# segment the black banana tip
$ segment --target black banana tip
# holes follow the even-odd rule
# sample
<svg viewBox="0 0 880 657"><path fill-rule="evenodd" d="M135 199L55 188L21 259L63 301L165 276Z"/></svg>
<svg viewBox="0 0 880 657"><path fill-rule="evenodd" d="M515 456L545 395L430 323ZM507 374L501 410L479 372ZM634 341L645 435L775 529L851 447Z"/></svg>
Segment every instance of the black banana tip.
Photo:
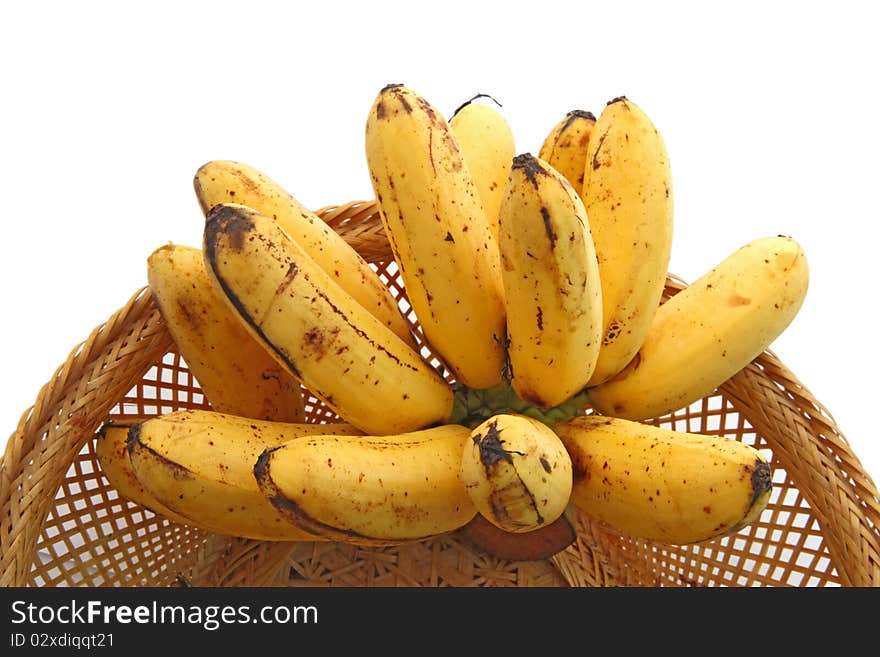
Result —
<svg viewBox="0 0 880 657"><path fill-rule="evenodd" d="M129 428L126 440L126 449L130 457L140 444L141 425L136 425Z"/></svg>
<svg viewBox="0 0 880 657"><path fill-rule="evenodd" d="M772 489L772 473L769 464L765 461L758 459L755 463L751 476L752 496L751 505L755 505L756 501Z"/></svg>
<svg viewBox="0 0 880 657"><path fill-rule="evenodd" d="M548 175L548 173L536 157L530 153L523 153L513 158L512 165L512 170L521 170L533 185L537 186L537 176L542 175Z"/></svg>
<svg viewBox="0 0 880 657"><path fill-rule="evenodd" d="M254 475L258 482L265 481L268 476L269 470L269 464L273 448L266 448L260 455L254 465L253 470Z"/></svg>
<svg viewBox="0 0 880 657"><path fill-rule="evenodd" d="M576 109L568 112L566 116L570 119L584 119L592 121L596 121L595 115L590 111Z"/></svg>

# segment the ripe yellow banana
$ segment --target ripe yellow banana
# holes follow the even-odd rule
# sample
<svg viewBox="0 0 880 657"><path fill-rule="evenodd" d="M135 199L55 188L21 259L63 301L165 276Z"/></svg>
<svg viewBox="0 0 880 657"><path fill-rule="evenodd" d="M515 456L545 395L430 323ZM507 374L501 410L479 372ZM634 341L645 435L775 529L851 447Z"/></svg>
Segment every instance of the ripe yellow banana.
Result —
<svg viewBox="0 0 880 657"><path fill-rule="evenodd" d="M304 416L303 401L299 382L285 371L266 348L251 336L235 312L231 310L223 296L213 285L206 270L202 250L193 247L169 244L158 248L148 257L147 268L149 286L168 329L181 355L198 382L214 410L260 419L293 422L303 421Z"/></svg>
<svg viewBox="0 0 880 657"><path fill-rule="evenodd" d="M402 85L388 85L380 91L371 109L366 126L366 151L368 166L381 218L410 300L426 338L439 357L454 374L457 382L473 388L489 388L501 382L504 363L504 304L497 244L475 183L455 137L445 119L428 101Z"/></svg>
<svg viewBox="0 0 880 657"><path fill-rule="evenodd" d="M212 207L220 203L234 203L247 206L266 216L274 218L285 232L302 247L308 255L362 306L413 347L417 346L408 325L394 296L360 254L318 216L299 202L279 184L261 171L247 164L226 160L214 160L206 163L198 169L193 182L199 204L206 216Z"/></svg>
<svg viewBox="0 0 880 657"><path fill-rule="evenodd" d="M505 293L507 324L508 378L520 399L544 409L559 405L581 391L590 379L598 358L602 336L601 286L596 255L583 203L568 181L547 163L529 154L522 154L514 159L501 208L499 244Z"/></svg>
<svg viewBox="0 0 880 657"><path fill-rule="evenodd" d="M591 136L597 119L590 111L574 110L567 113L552 129L545 138L537 156L548 163L566 178L579 195L582 193L587 155Z"/></svg>
<svg viewBox="0 0 880 657"><path fill-rule="evenodd" d="M572 459L574 478L572 501L579 510L630 536L670 544L691 544L738 531L758 517L769 500L771 489L771 469L762 454L753 447L731 439L669 430L622 419L588 414L554 426Z"/></svg>
<svg viewBox="0 0 880 657"><path fill-rule="evenodd" d="M467 524L475 515L476 511L459 477L462 451L471 431L466 427L450 424L419 431L387 436L367 436L351 438L323 435L290 442L264 452L254 468L254 473L264 494L291 522L325 538L366 545L386 545L421 539L455 530Z"/></svg>
<svg viewBox="0 0 880 657"><path fill-rule="evenodd" d="M145 421L129 430L127 445L132 470L143 488L164 506L202 526L218 533L254 539L280 541L321 540L285 520L261 494L253 474L253 467L263 450L305 436L326 433L354 436L360 432L346 424L288 423L263 421L202 410L175 411Z"/></svg>
<svg viewBox="0 0 880 657"><path fill-rule="evenodd" d="M622 97L609 101L597 120L590 138L582 195L597 254L602 288L603 310L603 342L590 385L596 385L615 375L629 363L641 345L661 298L666 279L671 249L673 212L671 170L665 145L659 133L646 114L632 101Z"/></svg>
<svg viewBox="0 0 880 657"><path fill-rule="evenodd" d="M477 187L490 226L497 239L498 215L504 188L515 152L515 142L513 133L504 115L493 107L475 101L484 95L476 96L457 109L449 119L449 124L458 142L465 161Z"/></svg>
<svg viewBox="0 0 880 657"><path fill-rule="evenodd" d="M572 489L572 462L564 446L553 430L538 420L519 414L498 414L476 427L465 444L461 461L461 479L476 508L483 517L497 527L509 532L531 532L552 523L561 516L569 502Z"/></svg>
<svg viewBox="0 0 880 657"><path fill-rule="evenodd" d="M789 237L773 236L757 239L734 252L694 283L675 295L659 308L643 344L630 365L612 379L587 391L590 403L604 414L635 420L657 417L684 407L708 395L764 351L788 326L803 304L809 281L807 258L798 243Z"/></svg>
<svg viewBox="0 0 880 657"><path fill-rule="evenodd" d="M287 371L347 422L370 434L390 434L419 429L445 421L451 412L453 400L452 388L433 367L391 330L362 307L325 272L273 220L243 205L219 204L210 209L204 235L204 253L213 283L222 291L254 335L270 347Z"/></svg>
<svg viewBox="0 0 880 657"><path fill-rule="evenodd" d="M203 528L197 521L183 516L165 506L148 491L144 487L137 478L132 468L127 449L127 440L129 429L144 420L127 421L115 420L104 423L97 432L95 444L95 452L101 469L108 481L122 498L129 500L153 512L179 524Z"/></svg>

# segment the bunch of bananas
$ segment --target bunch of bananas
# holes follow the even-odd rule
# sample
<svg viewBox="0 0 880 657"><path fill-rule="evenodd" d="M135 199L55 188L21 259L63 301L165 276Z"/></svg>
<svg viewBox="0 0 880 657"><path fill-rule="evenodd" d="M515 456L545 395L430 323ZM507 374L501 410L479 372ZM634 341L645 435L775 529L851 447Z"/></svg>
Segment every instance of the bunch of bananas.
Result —
<svg viewBox="0 0 880 657"><path fill-rule="evenodd" d="M97 453L104 472L120 494L178 522L225 534L274 541L328 540L391 546L469 527L473 538L498 554L532 558L552 554L572 541L575 510L630 536L674 544L695 543L738 530L758 516L769 500L772 473L765 457L751 446L726 438L661 429L641 421L681 409L707 395L760 354L789 325L802 303L809 283L806 257L795 240L781 236L760 237L738 249L686 289L663 302L672 238L673 199L670 167L664 142L647 115L625 96L609 101L598 117L587 111L568 112L548 133L537 155L516 152L512 130L497 108L472 98L447 121L439 110L407 86L392 84L379 91L366 120L366 160L382 225L427 350L422 349L389 286L343 238L267 175L241 162L211 161L197 170L193 185L205 219L202 248L165 244L148 257L148 284L177 347L208 399L212 410L183 410L126 423L108 421L97 433ZM330 424L305 422L303 389L324 403L339 419Z"/></svg>

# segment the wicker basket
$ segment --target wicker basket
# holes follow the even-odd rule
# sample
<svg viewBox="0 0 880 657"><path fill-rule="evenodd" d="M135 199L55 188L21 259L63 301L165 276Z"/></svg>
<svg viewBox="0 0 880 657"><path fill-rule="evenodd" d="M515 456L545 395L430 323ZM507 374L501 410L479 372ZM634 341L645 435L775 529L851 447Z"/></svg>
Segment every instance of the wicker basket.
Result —
<svg viewBox="0 0 880 657"><path fill-rule="evenodd" d="M112 417L163 414L179 408L207 407L207 403L177 352L147 288L142 289L76 348L39 393L10 438L0 469L0 584L7 586L172 586L184 583L202 586L543 586L880 586L880 499L875 485L826 410L775 356L767 351L711 396L652 423L670 428L724 436L753 445L767 456L773 469L773 497L760 518L737 534L692 546L663 545L629 538L581 515L577 543L547 561L511 562L486 555L457 533L401 547L369 548L338 543L271 543L221 536L176 524L120 497L103 476L94 454L93 435L99 425ZM319 214L373 264L396 295L404 294L373 202L354 203L320 210ZM310 421L333 420L332 413L312 397L306 405ZM669 276L667 298L684 284Z"/></svg>

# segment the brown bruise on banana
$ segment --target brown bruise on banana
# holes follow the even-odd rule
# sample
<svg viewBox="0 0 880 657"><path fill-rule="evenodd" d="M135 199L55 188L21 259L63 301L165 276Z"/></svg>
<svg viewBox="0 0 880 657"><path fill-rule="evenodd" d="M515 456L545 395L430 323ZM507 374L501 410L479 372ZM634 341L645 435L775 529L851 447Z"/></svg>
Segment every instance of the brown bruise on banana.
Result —
<svg viewBox="0 0 880 657"><path fill-rule="evenodd" d="M485 434L475 434L472 438L472 442L479 448L480 461L484 468L487 481L493 482L496 473L502 462L516 470L513 455L526 457L526 453L505 449L501 437L502 429L498 429L498 420L493 420L487 425ZM543 525L545 520L538 509L538 505L534 495L518 475L513 483L501 489L497 489L493 486L489 497L489 501L493 514L497 520L503 524L518 523L511 515L504 500L510 497L519 498L524 495L528 500L529 507L534 513L536 519L534 524ZM549 473L549 464L546 459L542 459L542 467Z"/></svg>

